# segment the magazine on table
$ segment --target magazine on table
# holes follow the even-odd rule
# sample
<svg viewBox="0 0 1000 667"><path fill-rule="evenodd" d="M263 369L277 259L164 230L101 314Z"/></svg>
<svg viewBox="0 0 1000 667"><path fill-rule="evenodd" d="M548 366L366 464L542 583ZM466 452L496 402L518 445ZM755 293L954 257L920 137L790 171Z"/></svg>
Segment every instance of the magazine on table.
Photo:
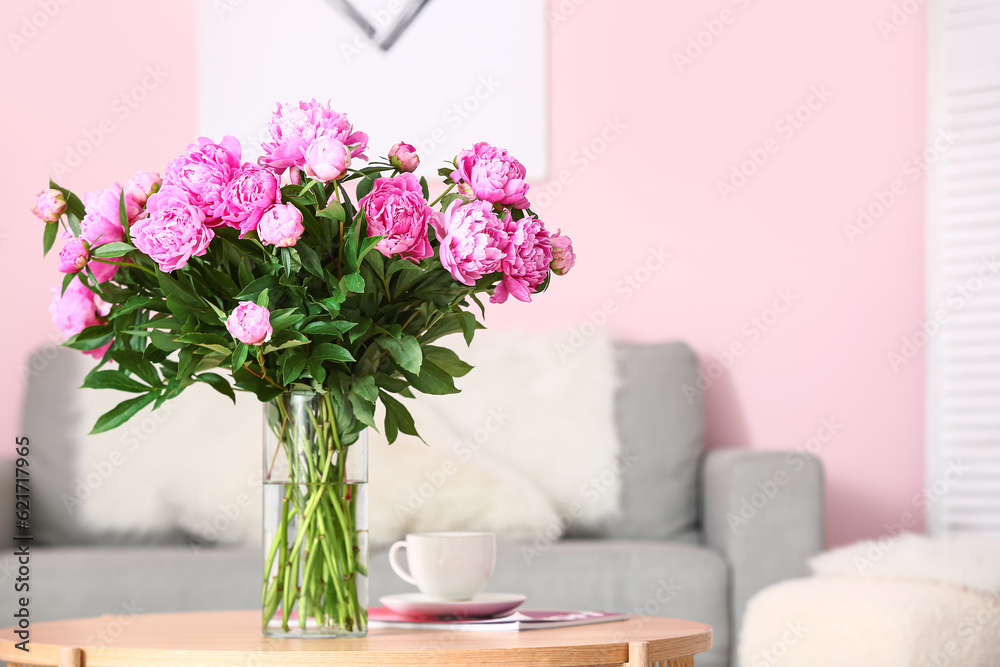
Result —
<svg viewBox="0 0 1000 667"><path fill-rule="evenodd" d="M504 617L477 619L454 619L434 617L413 617L399 614L385 607L369 608L369 627L375 628L440 629L478 631L511 632L557 628L625 620L629 618L628 614L587 611L564 612L560 611L517 611Z"/></svg>

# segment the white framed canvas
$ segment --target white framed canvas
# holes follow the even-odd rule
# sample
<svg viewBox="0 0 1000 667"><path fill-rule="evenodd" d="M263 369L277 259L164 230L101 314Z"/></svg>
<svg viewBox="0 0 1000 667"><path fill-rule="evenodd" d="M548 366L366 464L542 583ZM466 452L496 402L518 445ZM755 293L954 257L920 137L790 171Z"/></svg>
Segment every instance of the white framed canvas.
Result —
<svg viewBox="0 0 1000 667"><path fill-rule="evenodd" d="M506 0L499 2L460 0L286 0L279 3L267 0L200 0L198 21L198 127L200 134L217 139L228 132L240 138L247 159L256 159L274 103L314 98L331 101L334 109L348 114L356 129L366 131L371 137L369 156L385 154L394 142L405 141L417 147L422 161L420 173L433 173L460 150L482 139L507 149L525 165L532 180L544 178L547 170L547 29L544 0Z"/></svg>

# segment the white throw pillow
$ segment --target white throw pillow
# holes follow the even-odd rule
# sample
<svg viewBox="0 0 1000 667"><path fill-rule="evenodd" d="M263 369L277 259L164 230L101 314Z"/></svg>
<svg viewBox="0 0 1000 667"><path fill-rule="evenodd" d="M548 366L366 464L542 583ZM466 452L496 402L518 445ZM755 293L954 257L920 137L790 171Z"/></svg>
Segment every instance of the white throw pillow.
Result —
<svg viewBox="0 0 1000 667"><path fill-rule="evenodd" d="M530 538L542 533L552 540L571 526L576 529L594 528L615 515L619 510L620 475L609 475L620 450L614 419L615 364L612 345L604 335L596 336L563 360L558 347L570 338L566 330L539 333L487 330L478 332L470 349L459 336L448 340L446 344L476 368L455 382L463 393L443 396L418 395L415 400L405 401L426 444L404 434L388 450L381 434L372 436L372 544L382 545L417 530L495 529L506 538ZM442 475L450 460L456 473Z"/></svg>
<svg viewBox="0 0 1000 667"><path fill-rule="evenodd" d="M82 389L77 392L83 408L77 430L81 435L77 468L81 477L95 481L94 471L106 471L79 508L79 517L89 531L159 535L182 532L198 542L259 543L261 528L261 457L262 407L253 395L237 392L237 405L208 386L200 383L190 387L155 411L144 411L119 428L98 435L86 435L98 417L124 399L135 396L114 391ZM91 365L89 359L81 356L79 383Z"/></svg>

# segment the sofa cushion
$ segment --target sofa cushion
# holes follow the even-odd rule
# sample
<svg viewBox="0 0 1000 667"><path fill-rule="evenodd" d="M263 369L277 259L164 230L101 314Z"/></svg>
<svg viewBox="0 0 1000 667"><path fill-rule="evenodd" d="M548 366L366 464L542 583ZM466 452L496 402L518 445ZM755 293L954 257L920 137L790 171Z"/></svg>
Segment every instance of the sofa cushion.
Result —
<svg viewBox="0 0 1000 667"><path fill-rule="evenodd" d="M111 614L126 615L132 610L144 613L225 609L259 608L264 555L260 548L227 548L176 545L172 546L61 547L31 548L31 620L37 622Z"/></svg>
<svg viewBox="0 0 1000 667"><path fill-rule="evenodd" d="M694 529L698 522L697 499L697 478L699 458L703 448L703 420L700 396L683 390L697 385L698 360L691 348L681 341L661 344L616 344L620 385L616 395L616 422L622 444L621 467L622 472L621 513L616 520L607 524L597 535L604 537L648 539L673 539Z"/></svg>

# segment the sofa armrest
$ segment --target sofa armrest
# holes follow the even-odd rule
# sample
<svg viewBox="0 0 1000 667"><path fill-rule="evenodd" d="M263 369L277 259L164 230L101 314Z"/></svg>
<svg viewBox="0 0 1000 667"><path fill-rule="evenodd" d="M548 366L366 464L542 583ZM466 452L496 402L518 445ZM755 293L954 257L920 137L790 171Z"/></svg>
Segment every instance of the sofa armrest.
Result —
<svg viewBox="0 0 1000 667"><path fill-rule="evenodd" d="M6 552L13 543L14 529L15 464L14 459L0 458L0 549Z"/></svg>
<svg viewBox="0 0 1000 667"><path fill-rule="evenodd" d="M824 496L822 463L816 458L806 453L735 450L718 450L707 453L703 463L701 486L701 517L704 543L725 555L731 570L731 603L734 634L739 632L744 610L749 599L764 587L785 579L803 576L808 573L807 560L822 550L824 543Z"/></svg>

